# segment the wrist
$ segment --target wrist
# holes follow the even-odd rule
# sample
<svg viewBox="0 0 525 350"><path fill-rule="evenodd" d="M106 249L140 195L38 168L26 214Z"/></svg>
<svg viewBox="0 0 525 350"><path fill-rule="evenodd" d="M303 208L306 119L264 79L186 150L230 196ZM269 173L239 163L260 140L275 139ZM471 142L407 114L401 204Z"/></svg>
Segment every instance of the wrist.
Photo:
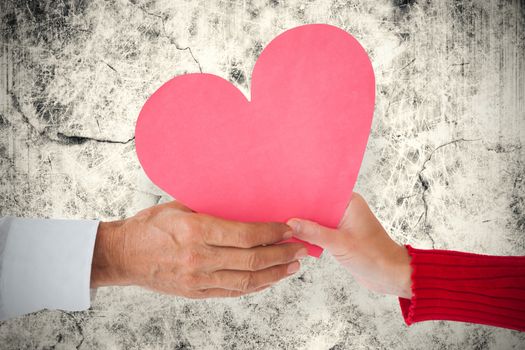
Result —
<svg viewBox="0 0 525 350"><path fill-rule="evenodd" d="M118 244L118 231L121 226L121 221L115 221L113 222L100 222L98 227L95 244L92 262L91 277L91 287L94 288L113 285L119 285L124 284L124 280L122 270L119 266L119 261L120 261L118 249L120 248Z"/></svg>
<svg viewBox="0 0 525 350"><path fill-rule="evenodd" d="M410 299L412 296L412 282L411 278L412 272L412 268L410 264L411 258L405 246L399 245L398 253L396 261L396 272L395 272L397 287L396 286L398 296L403 298Z"/></svg>
<svg viewBox="0 0 525 350"><path fill-rule="evenodd" d="M410 261L411 259L406 248L392 241L387 253L384 253L381 265L380 263L383 284L382 293L388 294L410 299L412 294L411 287L411 270Z"/></svg>

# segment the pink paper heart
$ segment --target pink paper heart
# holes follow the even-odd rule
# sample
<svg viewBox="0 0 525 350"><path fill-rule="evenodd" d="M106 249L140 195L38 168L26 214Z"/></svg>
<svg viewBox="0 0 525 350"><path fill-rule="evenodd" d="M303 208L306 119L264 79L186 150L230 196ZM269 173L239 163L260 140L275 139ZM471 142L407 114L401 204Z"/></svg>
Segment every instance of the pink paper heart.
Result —
<svg viewBox="0 0 525 350"><path fill-rule="evenodd" d="M375 91L374 73L367 54L355 38L339 28L322 23L302 26L286 31L271 41L258 58L252 74L250 102L234 85L219 77L209 74L189 74L176 77L165 83L147 100L140 113L136 126L136 152L146 173L153 182L175 198L196 211L229 219L251 222L260 221L286 222L291 217L306 218L335 229L341 219L351 196L366 146L373 114ZM323 250L316 246L309 246L309 255L319 256Z"/></svg>

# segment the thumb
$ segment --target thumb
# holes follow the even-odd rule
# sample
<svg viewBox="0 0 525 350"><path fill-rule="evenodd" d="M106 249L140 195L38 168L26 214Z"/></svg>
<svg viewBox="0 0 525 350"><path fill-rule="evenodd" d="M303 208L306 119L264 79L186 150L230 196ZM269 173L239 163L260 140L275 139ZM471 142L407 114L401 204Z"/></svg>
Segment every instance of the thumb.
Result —
<svg viewBox="0 0 525 350"><path fill-rule="evenodd" d="M302 219L295 218L288 220L287 225L291 227L293 231L293 236L309 243L314 244L331 251L338 245L336 244L339 232L337 230L325 227L315 222Z"/></svg>

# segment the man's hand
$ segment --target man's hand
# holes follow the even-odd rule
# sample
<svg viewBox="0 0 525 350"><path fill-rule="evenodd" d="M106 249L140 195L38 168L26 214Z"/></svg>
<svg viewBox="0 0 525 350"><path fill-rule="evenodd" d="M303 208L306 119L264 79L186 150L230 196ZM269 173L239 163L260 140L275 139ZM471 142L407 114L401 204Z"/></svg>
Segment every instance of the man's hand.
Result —
<svg viewBox="0 0 525 350"><path fill-rule="evenodd" d="M291 229L287 225L279 223L243 223L224 220L194 212L176 201L143 210L133 217L120 221L100 223L95 245L92 267L91 283L92 287L112 285L138 285L156 291L193 298L224 297L231 297L261 290L298 271L300 267L299 259L307 255L307 249L300 243L273 244L292 237Z"/></svg>
<svg viewBox="0 0 525 350"><path fill-rule="evenodd" d="M326 249L345 267L350 271L358 282L367 288L376 292L395 295L407 298L411 297L411 276L410 257L405 247L398 244L392 240L370 209L364 199L359 194L354 193L338 229L331 229L310 221L298 219L289 220L288 224L294 229L294 236L305 241L318 245Z"/></svg>

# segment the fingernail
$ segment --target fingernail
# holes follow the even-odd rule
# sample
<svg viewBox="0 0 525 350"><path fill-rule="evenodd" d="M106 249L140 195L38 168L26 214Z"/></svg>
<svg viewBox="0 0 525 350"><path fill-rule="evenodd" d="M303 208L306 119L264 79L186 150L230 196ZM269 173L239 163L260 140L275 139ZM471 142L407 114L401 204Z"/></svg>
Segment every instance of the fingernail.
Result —
<svg viewBox="0 0 525 350"><path fill-rule="evenodd" d="M296 261L297 260L305 257L309 254L308 253L306 248L303 248L301 249L296 253L294 257Z"/></svg>
<svg viewBox="0 0 525 350"><path fill-rule="evenodd" d="M287 269L287 273L290 274L296 273L299 270L300 266L299 262L296 261L288 265Z"/></svg>
<svg viewBox="0 0 525 350"><path fill-rule="evenodd" d="M285 240L292 238L293 234L293 231L288 231L284 233L283 238Z"/></svg>
<svg viewBox="0 0 525 350"><path fill-rule="evenodd" d="M291 220L287 222L289 223L286 223L294 230L292 231L299 232L300 230L300 225L301 225L299 221L294 219Z"/></svg>

